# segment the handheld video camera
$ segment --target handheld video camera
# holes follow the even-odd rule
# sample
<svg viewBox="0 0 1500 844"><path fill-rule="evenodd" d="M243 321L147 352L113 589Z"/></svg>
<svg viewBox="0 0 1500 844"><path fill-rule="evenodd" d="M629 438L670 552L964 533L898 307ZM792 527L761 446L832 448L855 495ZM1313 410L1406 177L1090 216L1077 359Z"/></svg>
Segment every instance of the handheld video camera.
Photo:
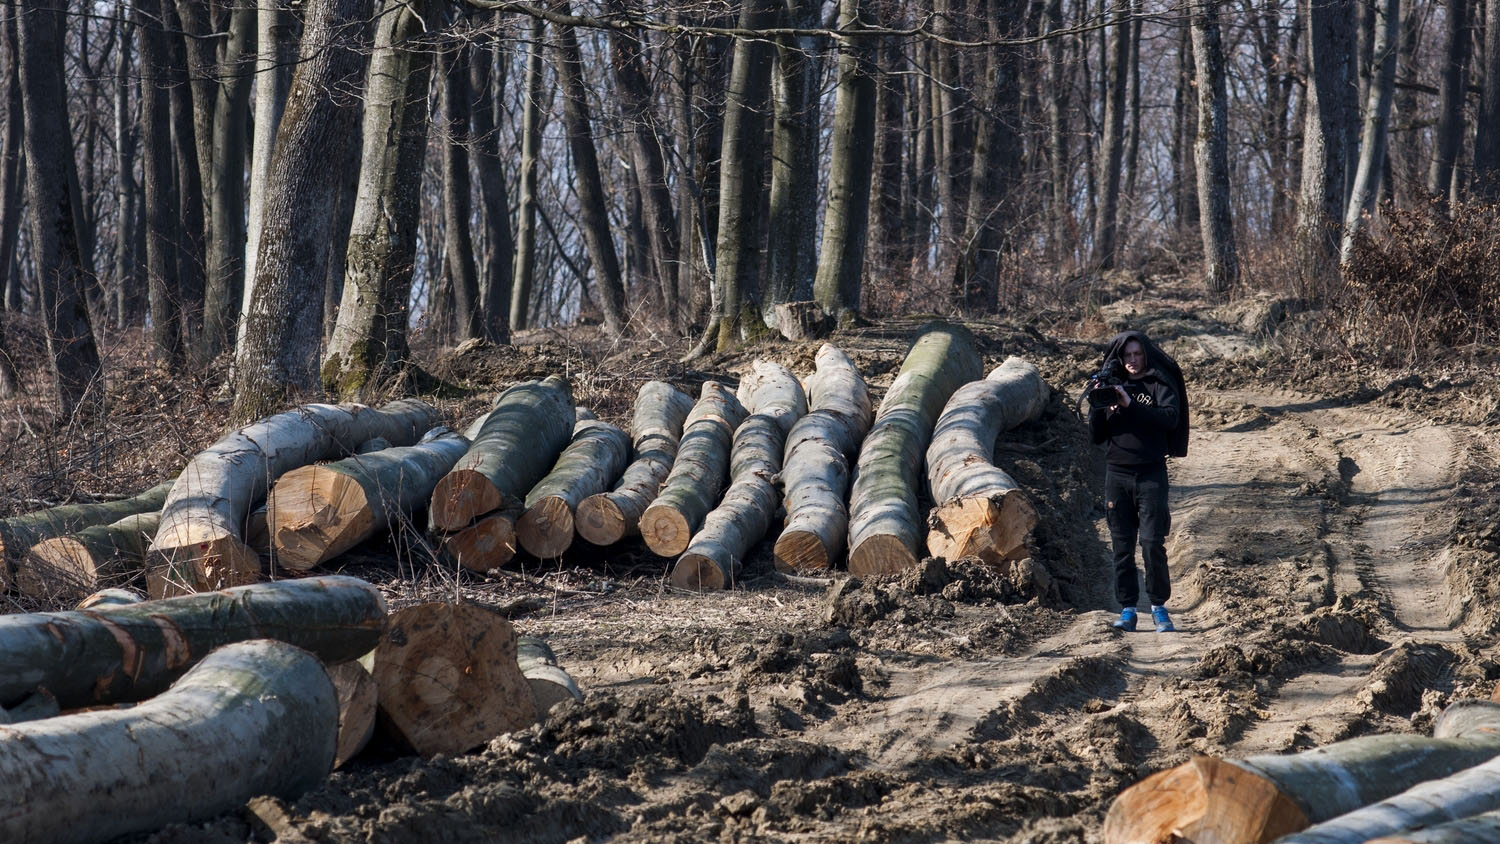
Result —
<svg viewBox="0 0 1500 844"><path fill-rule="evenodd" d="M1091 386L1086 395L1091 408L1106 408L1119 403L1119 396L1115 387L1124 383L1126 374L1123 363L1117 358L1109 358L1099 372L1090 378Z"/></svg>

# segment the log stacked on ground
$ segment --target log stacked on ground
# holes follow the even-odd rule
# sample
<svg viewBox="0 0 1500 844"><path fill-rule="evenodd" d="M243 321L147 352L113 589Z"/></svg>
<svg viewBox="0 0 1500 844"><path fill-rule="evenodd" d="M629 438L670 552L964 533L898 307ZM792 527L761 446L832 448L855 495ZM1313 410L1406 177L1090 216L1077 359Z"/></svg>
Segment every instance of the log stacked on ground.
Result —
<svg viewBox="0 0 1500 844"><path fill-rule="evenodd" d="M282 642L259 640L225 646L210 654L160 696L129 709L77 713L0 728L0 838L9 841L92 842L156 828L174 822L192 822L239 808L250 798L264 793L292 799L324 781L335 755L338 710L333 686L317 657Z"/></svg>
<svg viewBox="0 0 1500 844"><path fill-rule="evenodd" d="M132 589L120 587L102 589L90 595L81 600L73 609L78 610L123 606L138 603L146 599L144 595Z"/></svg>
<svg viewBox="0 0 1500 844"><path fill-rule="evenodd" d="M193 458L179 476L163 506L161 523L150 549L153 565L148 575L148 593L155 597L243 584L260 579L260 558L242 539L248 510L265 496L271 484L284 473L319 460L344 456L377 435L397 445L410 445L437 423L437 412L423 401L405 398L377 409L358 405L308 405L267 418L233 432Z"/></svg>
<svg viewBox="0 0 1500 844"><path fill-rule="evenodd" d="M672 468L683 432L684 421L694 405L692 398L671 385L661 381L650 381L643 385L637 395L631 427L633 460L611 491L589 496L578 505L574 520L578 535L587 541L599 545L608 545L639 532L640 517L654 500Z"/></svg>
<svg viewBox="0 0 1500 844"><path fill-rule="evenodd" d="M516 524L516 534L522 547L535 556L545 559L559 557L571 545L575 534L575 511L583 500L610 488L625 469L630 453L630 438L623 430L612 424L594 419L583 419L576 423L572 439L548 474L525 496L525 511Z"/></svg>
<svg viewBox="0 0 1500 844"><path fill-rule="evenodd" d="M1500 756L1500 705L1485 701L1459 701L1447 709L1430 737L1395 734L1361 737L1294 755L1262 755L1236 760L1201 757L1153 775L1123 791L1111 805L1102 830L1105 844L1144 844L1170 840L1267 842L1393 796L1425 781L1442 778Z"/></svg>
<svg viewBox="0 0 1500 844"><path fill-rule="evenodd" d="M810 413L795 424L788 435L781 478L787 514L785 526L775 544L774 559L778 570L786 571L829 569L842 558L848 527L847 493L850 461L855 458L873 417L869 390L854 364L840 349L825 343L816 355L816 372L806 382Z"/></svg>
<svg viewBox="0 0 1500 844"><path fill-rule="evenodd" d="M346 551L426 504L439 479L448 473L469 448L469 441L445 426L428 432L416 445L383 449L331 462L297 468L280 477L267 498L267 520L277 564L296 571L307 570Z"/></svg>
<svg viewBox="0 0 1500 844"><path fill-rule="evenodd" d="M273 638L303 647L330 664L360 657L378 644L386 613L380 592L364 580L340 575L266 583L176 598L78 611L0 616L0 707L15 703L44 686L65 709L145 699L160 692L217 646L255 638Z"/></svg>
<svg viewBox="0 0 1500 844"><path fill-rule="evenodd" d="M439 481L432 495L429 516L433 528L444 531L458 531L470 525L479 517L500 509L521 509L525 495L545 475L570 438L575 421L575 409L568 380L555 375L542 380L522 383L508 389L496 399L494 409L472 430L471 446L454 468Z"/></svg>
<svg viewBox="0 0 1500 844"><path fill-rule="evenodd" d="M512 559L517 550L516 524L522 514L518 506L495 511L479 518L472 524L456 532L443 534L440 540L442 550L464 568L478 572L492 571Z"/></svg>
<svg viewBox="0 0 1500 844"><path fill-rule="evenodd" d="M332 665L327 671L335 688L338 707L338 736L333 768L341 767L360 752L372 737L376 720L378 692L372 676L360 661L351 660Z"/></svg>
<svg viewBox="0 0 1500 844"><path fill-rule="evenodd" d="M917 505L923 458L938 416L952 393L964 384L981 376L981 362L969 330L959 326L936 323L924 328L909 351L902 368L883 399L873 425L861 449L850 496L849 571L861 575L891 573L916 565L922 550L922 524Z"/></svg>
<svg viewBox="0 0 1500 844"><path fill-rule="evenodd" d="M717 501L726 481L733 435L747 414L743 406L733 393L717 381L704 382L699 399L687 418L681 443L672 468L659 495L645 511L640 522L640 531L644 541L653 553L666 557L674 557L686 550L694 533Z"/></svg>
<svg viewBox="0 0 1500 844"><path fill-rule="evenodd" d="M734 582L750 549L765 535L780 498L774 480L781 470L786 434L807 411L806 393L793 373L777 364L756 360L751 374L742 380L739 397L751 415L736 429L731 452L731 483L720 504L706 516L702 526L674 567L670 579L675 587L697 591L725 588Z"/></svg>
<svg viewBox="0 0 1500 844"><path fill-rule="evenodd" d="M994 465L994 445L999 434L1039 417L1045 408L1049 389L1033 365L1017 357L1010 357L984 380L972 382L954 391L937 423L926 455L929 484L936 506L929 519L928 548L931 554L949 559L976 556L991 564L1027 557L1026 541L1037 521L1035 509L1010 475Z"/></svg>
<svg viewBox="0 0 1500 844"><path fill-rule="evenodd" d="M175 481L167 481L133 497L111 502L71 504L0 520L0 593L12 587L13 568L36 543L98 525L111 523L133 515L160 511Z"/></svg>
<svg viewBox="0 0 1500 844"><path fill-rule="evenodd" d="M518 666L530 687L539 718L559 703L569 700L581 701L583 697L575 681L558 664L555 654L545 641L533 636L519 636L517 646Z"/></svg>
<svg viewBox="0 0 1500 844"><path fill-rule="evenodd" d="M1475 816L1440 824L1424 829L1404 832L1386 837L1372 839L1366 844L1493 844L1500 839L1500 812L1487 812Z"/></svg>
<svg viewBox="0 0 1500 844"><path fill-rule="evenodd" d="M35 598L76 600L98 590L126 583L140 577L144 572L147 550L159 524L160 515L157 511L129 516L107 525L96 525L68 535L41 541L32 547L17 572L16 583L22 593Z"/></svg>
<svg viewBox="0 0 1500 844"><path fill-rule="evenodd" d="M518 665L516 636L511 624L498 614L478 606L430 603L405 608L391 615L385 633L372 658L372 673L377 685L380 711L399 738L423 756L467 751L504 732L533 724L537 716L531 689Z"/></svg>

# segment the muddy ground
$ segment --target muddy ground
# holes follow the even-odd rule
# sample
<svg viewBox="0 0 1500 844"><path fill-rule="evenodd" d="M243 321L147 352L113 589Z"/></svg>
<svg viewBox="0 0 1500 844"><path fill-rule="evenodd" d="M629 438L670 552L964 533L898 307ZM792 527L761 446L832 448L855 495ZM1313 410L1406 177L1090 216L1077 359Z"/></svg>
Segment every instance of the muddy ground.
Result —
<svg viewBox="0 0 1500 844"><path fill-rule="evenodd" d="M1450 699L1490 693L1500 675L1500 578L1500 374L1493 352L1448 355L1417 367L1382 367L1310 350L1298 337L1308 317L1262 297L1210 309L1184 289L1124 284L1088 322L1039 316L973 324L989 367L1016 353L1035 361L1055 391L1045 418L1002 437L996 459L1032 496L1042 517L1030 561L1011 571L940 559L896 577L792 583L771 573L768 538L731 591L683 595L664 586L666 563L637 544L573 550L561 560L522 559L489 578L457 573L387 544L358 549L341 568L381 583L393 607L443 596L507 607L517 630L544 637L587 694L583 703L561 705L535 728L499 737L472 754L426 760L399 756L379 743L312 794L262 810L276 829L244 812L132 839L136 842L267 841L653 841L1094 842L1111 798L1138 778L1196 755L1294 751L1377 731L1423 731ZM1173 528L1169 544L1178 634L1116 633L1102 505L1102 460L1070 406L1110 332L1126 326L1144 328L1182 363L1190 384L1194 429L1189 457L1171 462ZM692 370L675 365L665 347L601 353L561 334L534 337L519 352L473 347L432 365L443 379L480 388L443 405L452 416L476 413L493 389L522 377L564 370L576 380L579 402L626 422L635 386L653 376L693 385L707 377L733 378L758 354L809 373L816 346L775 343ZM835 337L878 391L890 384L918 320L853 330ZM212 411L224 401L205 392L195 400Z"/></svg>

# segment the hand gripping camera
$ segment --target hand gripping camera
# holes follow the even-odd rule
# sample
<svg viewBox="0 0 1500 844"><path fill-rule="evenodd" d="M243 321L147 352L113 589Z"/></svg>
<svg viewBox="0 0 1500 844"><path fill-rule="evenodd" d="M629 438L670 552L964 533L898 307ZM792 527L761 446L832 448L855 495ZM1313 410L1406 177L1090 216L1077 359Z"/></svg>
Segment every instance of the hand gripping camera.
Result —
<svg viewBox="0 0 1500 844"><path fill-rule="evenodd" d="M1086 394L1089 405L1093 408L1107 408L1119 402L1119 397L1115 387L1124 383L1127 374L1120 358L1109 358L1099 372L1093 375L1090 380L1090 387Z"/></svg>

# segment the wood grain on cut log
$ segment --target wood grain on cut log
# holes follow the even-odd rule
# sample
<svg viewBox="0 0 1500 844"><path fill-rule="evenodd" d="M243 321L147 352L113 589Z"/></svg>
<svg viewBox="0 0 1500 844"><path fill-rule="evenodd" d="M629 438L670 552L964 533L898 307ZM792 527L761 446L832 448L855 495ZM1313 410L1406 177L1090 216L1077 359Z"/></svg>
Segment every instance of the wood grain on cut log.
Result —
<svg viewBox="0 0 1500 844"><path fill-rule="evenodd" d="M1366 844L1493 844L1500 839L1500 812L1487 812L1475 816L1436 825L1425 829L1415 830L1369 840Z"/></svg>
<svg viewBox="0 0 1500 844"><path fill-rule="evenodd" d="M747 414L736 396L717 381L704 382L699 399L687 419L676 459L659 495L645 511L640 522L640 531L644 541L653 553L666 557L674 557L686 550L694 533L717 501L727 479L733 434Z"/></svg>
<svg viewBox="0 0 1500 844"><path fill-rule="evenodd" d="M1028 498L1009 474L994 465L994 445L999 434L1040 417L1050 392L1033 364L1012 356L983 379L962 386L949 399L937 423L926 456L930 489L937 505L930 516L927 543L930 554L950 559L975 556L992 565L1028 556L1026 541L1036 523L1036 512Z"/></svg>
<svg viewBox="0 0 1500 844"><path fill-rule="evenodd" d="M14 567L36 543L82 530L88 527L115 522L132 515L160 511L175 481L166 481L133 497L111 502L71 504L0 520L0 593L12 588Z"/></svg>
<svg viewBox="0 0 1500 844"><path fill-rule="evenodd" d="M55 695L63 709L142 700L160 692L217 646L255 638L272 638L306 648L330 664L358 657L378 644L386 611L380 592L366 581L341 575L266 583L176 598L78 611L0 616L0 706L11 704L43 686Z"/></svg>
<svg viewBox="0 0 1500 844"><path fill-rule="evenodd" d="M518 665L516 635L508 621L490 610L471 605L432 603L411 606L393 614L372 660L380 710L400 738L421 755L465 752L505 732L534 724L537 712L531 689Z"/></svg>
<svg viewBox="0 0 1500 844"><path fill-rule="evenodd" d="M490 571L503 565L515 556L518 545L516 534L516 523L521 514L518 509L503 509L482 517L473 524L456 532L442 535L440 541L443 551L464 568L478 572Z"/></svg>
<svg viewBox="0 0 1500 844"><path fill-rule="evenodd" d="M271 541L266 502L261 502L247 514L244 530L244 542L259 555L269 556L271 549Z"/></svg>
<svg viewBox="0 0 1500 844"><path fill-rule="evenodd" d="M686 550L678 560L670 576L671 584L682 589L701 591L730 587L740 573L744 559L752 547L764 537L780 497L773 481L780 468L786 432L774 417L756 414L745 420L736 432L732 452L732 482L719 506L710 513Z"/></svg>
<svg viewBox="0 0 1500 844"><path fill-rule="evenodd" d="M311 404L267 418L232 432L193 458L179 476L163 506L161 523L151 547L152 566L148 576L148 594L155 598L259 581L261 570L259 555L244 542L243 531L250 508L265 496L271 484L283 474L316 461L348 455L361 444L378 436L398 445L410 445L437 422L437 413L430 405L415 399L401 399L377 409L358 405Z"/></svg>
<svg viewBox="0 0 1500 844"><path fill-rule="evenodd" d="M868 387L850 359L836 347L825 343L816 355L816 372L806 381L810 412L793 426L786 441L784 465L780 476L787 514L785 525L774 546L775 568L785 571L830 569L842 557L848 528L847 496L850 461L854 459L873 419Z"/></svg>
<svg viewBox="0 0 1500 844"><path fill-rule="evenodd" d="M286 643L260 640L228 645L211 653L161 695L130 709L82 712L0 728L0 841L92 842L178 823L197 821L239 808L251 797L267 793L291 800L322 782L331 768L336 746L338 707L332 682L316 656Z"/></svg>
<svg viewBox="0 0 1500 844"><path fill-rule="evenodd" d="M594 419L576 422L572 439L548 474L526 495L524 512L516 525L516 533L522 547L535 556L545 559L559 557L572 543L575 533L575 511L583 500L610 488L623 472L630 457L630 438L623 430L612 424Z"/></svg>
<svg viewBox="0 0 1500 844"><path fill-rule="evenodd" d="M17 572L16 583L22 594L41 599L73 601L99 590L143 578L147 549L159 525L160 513L151 512L129 516L107 525L96 525L71 534L41 541L32 547Z"/></svg>
<svg viewBox="0 0 1500 844"><path fill-rule="evenodd" d="M478 425L471 427L471 446L455 467L439 481L432 495L429 516L433 529L455 532L468 526L478 517L498 509L522 506L526 493L545 476L568 441L575 423L575 408L568 380L556 374L540 381L529 381L509 388L497 398L493 409Z"/></svg>
<svg viewBox="0 0 1500 844"><path fill-rule="evenodd" d="M862 446L850 495L849 571L861 575L891 573L916 565L922 550L924 521L919 517L917 505L923 458L938 416L955 390L981 375L981 362L970 331L960 326L937 323L925 327L914 342L894 382L887 391L871 429Z"/></svg>
<svg viewBox="0 0 1500 844"><path fill-rule="evenodd" d="M278 565L297 571L307 570L339 555L425 505L440 478L447 474L468 449L468 441L448 428L430 430L417 445L406 447L393 447L332 462L297 468L280 477L267 498L267 521Z"/></svg>
<svg viewBox="0 0 1500 844"><path fill-rule="evenodd" d="M327 672L335 688L338 707L338 736L333 768L338 769L359 753L368 743L373 733L376 719L378 691L372 676L360 661L350 660L330 666Z"/></svg>
<svg viewBox="0 0 1500 844"><path fill-rule="evenodd" d="M1500 705L1485 701L1461 701L1450 706L1436 724L1433 737L1393 734L1366 736L1291 755L1259 755L1240 760L1199 757L1149 777L1123 791L1111 805L1103 827L1104 844L1152 844L1172 840L1260 844L1383 800L1425 781L1442 778L1500 756Z"/></svg>
<svg viewBox="0 0 1500 844"><path fill-rule="evenodd" d="M611 491L590 496L579 504L575 516L575 527L580 537L596 545L609 545L638 532L641 516L655 498L672 468L683 432L683 424L694 403L691 397L663 381L649 381L638 390L631 427L633 460Z"/></svg>
<svg viewBox="0 0 1500 844"><path fill-rule="evenodd" d="M518 666L531 688L539 719L555 705L569 700L582 701L583 695L573 678L559 666L553 650L542 640L532 636L519 636L518 641Z"/></svg>

